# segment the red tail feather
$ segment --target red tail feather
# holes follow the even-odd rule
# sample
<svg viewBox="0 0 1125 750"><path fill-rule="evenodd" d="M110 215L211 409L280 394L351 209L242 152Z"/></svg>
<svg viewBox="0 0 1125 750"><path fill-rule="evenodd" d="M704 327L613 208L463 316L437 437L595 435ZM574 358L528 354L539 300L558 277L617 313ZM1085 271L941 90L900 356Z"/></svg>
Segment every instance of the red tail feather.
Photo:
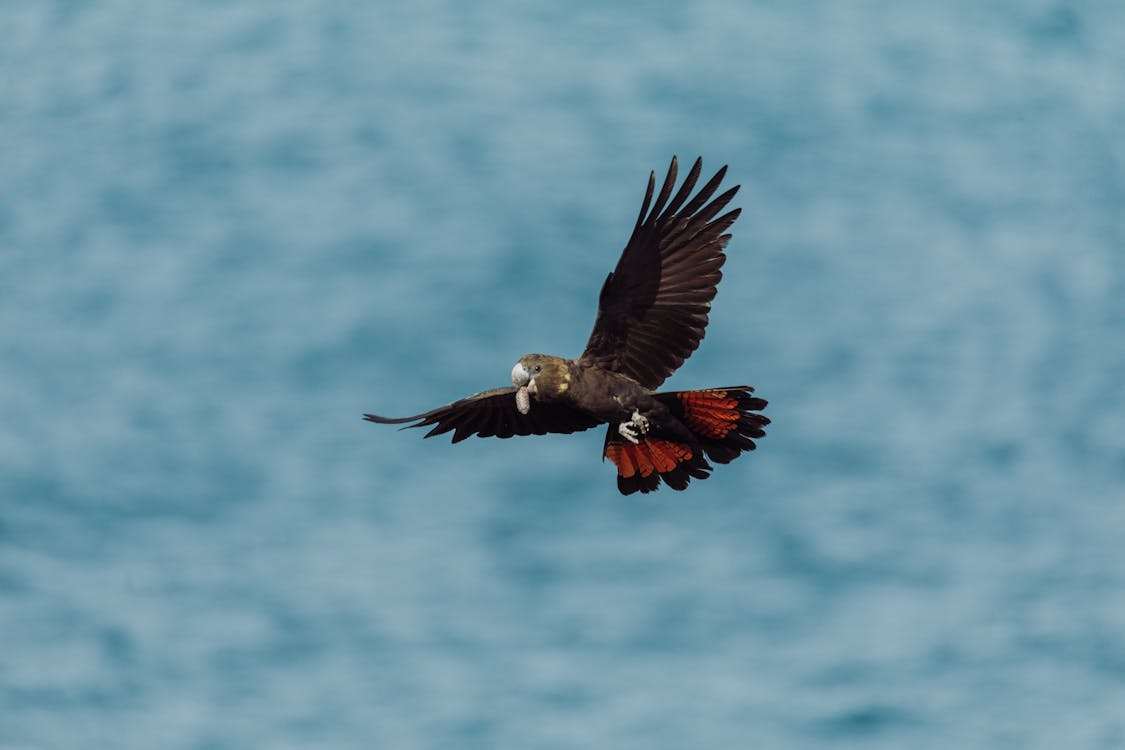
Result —
<svg viewBox="0 0 1125 750"><path fill-rule="evenodd" d="M655 437L644 437L636 444L625 441L612 426L608 435L604 455L617 465L619 490L624 494L630 494L637 491L650 492L657 488L661 479L675 489L684 489L691 477L705 478L708 474L701 467L709 468L701 456L687 444Z"/></svg>
<svg viewBox="0 0 1125 750"><path fill-rule="evenodd" d="M623 494L654 491L662 480L675 490L685 489L691 478L703 479L709 476L712 468L707 459L720 463L728 463L744 451L753 450L756 446L753 439L764 436L764 426L770 422L767 418L754 412L767 406L765 401L752 396L752 389L745 386L727 388L665 393L655 395L696 438L695 444L671 438L657 430L644 437L636 444L626 441L618 432L615 425L610 425L605 444L604 456L614 462L618 470L618 487Z"/></svg>
<svg viewBox="0 0 1125 750"><path fill-rule="evenodd" d="M680 401L684 412L684 424L694 433L703 437L722 440L736 427L741 414L738 408L739 404L737 398L727 397L726 391L717 390L681 392L676 394Z"/></svg>

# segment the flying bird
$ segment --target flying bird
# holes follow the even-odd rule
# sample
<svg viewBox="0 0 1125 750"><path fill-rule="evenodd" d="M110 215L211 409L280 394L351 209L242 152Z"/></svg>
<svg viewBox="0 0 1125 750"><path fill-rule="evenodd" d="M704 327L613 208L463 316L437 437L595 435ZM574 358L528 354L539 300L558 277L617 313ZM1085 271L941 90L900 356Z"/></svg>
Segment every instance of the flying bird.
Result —
<svg viewBox="0 0 1125 750"><path fill-rule="evenodd" d="M730 236L726 231L741 213L737 208L720 215L738 191L737 185L715 196L727 171L724 165L692 198L703 164L698 158L675 194L678 162L674 157L654 203L655 173L651 173L637 222L617 264L602 286L595 323L584 352L575 360L542 354L526 354L511 370L512 386L487 390L427 412L399 419L365 413L370 422L432 428L425 437L451 432L454 444L472 435L505 438L535 434L572 433L608 423L603 452L617 467L617 485L622 494L654 492L662 481L674 490L684 490L692 478L705 480L713 469L709 461L725 464L755 447L770 420L758 412L768 404L745 385L658 393L656 389L695 351L704 335Z"/></svg>

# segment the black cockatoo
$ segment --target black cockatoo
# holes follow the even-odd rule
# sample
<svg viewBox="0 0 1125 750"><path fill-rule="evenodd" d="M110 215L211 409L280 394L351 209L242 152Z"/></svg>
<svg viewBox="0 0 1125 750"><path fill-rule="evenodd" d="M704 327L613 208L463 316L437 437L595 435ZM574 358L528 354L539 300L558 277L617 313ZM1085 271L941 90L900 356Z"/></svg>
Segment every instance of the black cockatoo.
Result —
<svg viewBox="0 0 1125 750"><path fill-rule="evenodd" d="M661 480L675 490L685 489L691 478L705 479L713 469L707 460L725 464L754 447L770 420L759 413L768 402L755 396L749 385L656 393L657 388L690 356L703 338L730 235L725 233L740 214L740 208L719 215L737 193L738 185L713 198L726 172L725 165L693 196L703 163L698 158L676 193L677 162L675 156L654 203L655 173L650 173L646 194L634 230L617 264L602 286L595 326L584 351L576 360L535 353L522 356L511 371L512 386L481 392L445 406L412 417L389 418L367 413L364 418L375 423L433 426L425 437L451 432L454 443L473 435L488 437L575 432L608 422L603 454L616 464L618 489L624 494L655 491Z"/></svg>

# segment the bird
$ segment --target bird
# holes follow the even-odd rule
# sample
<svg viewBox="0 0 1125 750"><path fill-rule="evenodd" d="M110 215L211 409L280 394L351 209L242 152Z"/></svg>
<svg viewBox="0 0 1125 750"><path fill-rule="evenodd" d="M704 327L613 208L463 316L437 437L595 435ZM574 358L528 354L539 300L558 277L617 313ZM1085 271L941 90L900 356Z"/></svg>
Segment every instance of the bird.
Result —
<svg viewBox="0 0 1125 750"><path fill-rule="evenodd" d="M651 171L638 219L617 263L601 287L593 330L581 355L574 360L540 353L521 356L511 370L512 385L486 390L426 412L407 417L391 418L369 413L363 419L376 423L431 428L424 438L451 432L453 444L472 436L505 438L552 433L568 434L607 424L602 460L609 458L617 468L617 488L624 495L653 492L663 483L674 490L685 490L691 481L709 478L715 463L726 464L755 447L771 420L760 413L768 404L746 385L675 391L656 390L696 350L704 336L731 235L727 231L742 212L739 207L721 214L739 190L738 184L715 196L727 172L726 164L692 196L702 170L702 158L698 157L674 195L679 165L674 155L655 202L656 173Z"/></svg>

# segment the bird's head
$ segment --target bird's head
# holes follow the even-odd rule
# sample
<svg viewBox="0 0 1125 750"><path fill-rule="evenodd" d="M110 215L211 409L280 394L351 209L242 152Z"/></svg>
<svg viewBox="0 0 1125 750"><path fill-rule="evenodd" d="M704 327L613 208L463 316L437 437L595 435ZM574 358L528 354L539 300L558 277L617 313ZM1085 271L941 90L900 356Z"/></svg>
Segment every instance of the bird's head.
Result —
<svg viewBox="0 0 1125 750"><path fill-rule="evenodd" d="M571 376L566 360L553 356L540 354L523 355L513 368L511 375L513 384L517 389L517 404L521 412L526 414L531 405L527 394L535 395L539 400L549 400L559 397L569 388Z"/></svg>

